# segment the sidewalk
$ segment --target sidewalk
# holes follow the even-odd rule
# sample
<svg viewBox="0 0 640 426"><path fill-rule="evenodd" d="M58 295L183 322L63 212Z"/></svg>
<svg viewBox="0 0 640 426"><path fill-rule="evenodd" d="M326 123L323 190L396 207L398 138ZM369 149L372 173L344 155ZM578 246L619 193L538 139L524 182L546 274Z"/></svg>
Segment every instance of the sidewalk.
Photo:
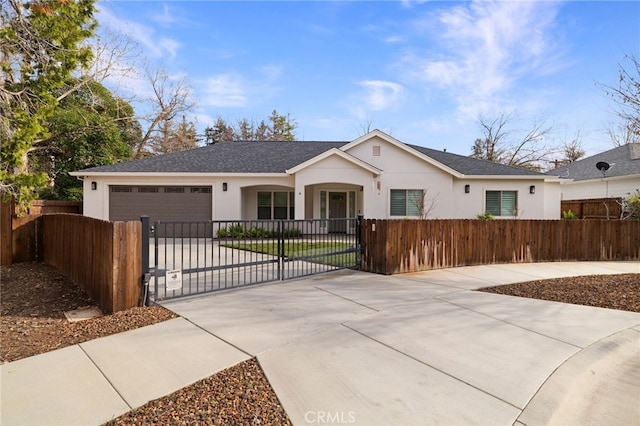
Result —
<svg viewBox="0 0 640 426"><path fill-rule="evenodd" d="M52 424L96 425L256 355L294 424L337 422L356 424L465 424L640 423L640 318L640 314L469 291L486 286L564 276L594 274L640 273L640 264L627 262L579 262L478 266L392 276L343 271L282 283L259 286L165 303L182 318L69 347L1 366L1 425Z"/></svg>

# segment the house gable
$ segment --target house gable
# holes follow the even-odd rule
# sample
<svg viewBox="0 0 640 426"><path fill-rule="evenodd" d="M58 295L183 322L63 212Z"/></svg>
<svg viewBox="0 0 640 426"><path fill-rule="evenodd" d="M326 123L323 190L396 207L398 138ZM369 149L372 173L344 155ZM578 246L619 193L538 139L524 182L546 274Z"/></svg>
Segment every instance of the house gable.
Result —
<svg viewBox="0 0 640 426"><path fill-rule="evenodd" d="M317 156L285 171L289 174L294 174L311 167L316 168L321 168L325 167L331 169L337 168L335 164L340 164L342 168L360 168L370 172L375 176L379 176L383 171L337 148L333 148L322 153ZM326 166L331 163L331 166Z"/></svg>
<svg viewBox="0 0 640 426"><path fill-rule="evenodd" d="M341 147L340 150L347 152L366 161L370 160L375 166L376 158L384 156L382 146L392 147L405 153L440 170L456 177L462 177L463 174L444 164L435 160L428 156L377 129L365 135L364 135ZM379 153L375 153L376 147L379 147ZM380 168L386 169L385 166Z"/></svg>

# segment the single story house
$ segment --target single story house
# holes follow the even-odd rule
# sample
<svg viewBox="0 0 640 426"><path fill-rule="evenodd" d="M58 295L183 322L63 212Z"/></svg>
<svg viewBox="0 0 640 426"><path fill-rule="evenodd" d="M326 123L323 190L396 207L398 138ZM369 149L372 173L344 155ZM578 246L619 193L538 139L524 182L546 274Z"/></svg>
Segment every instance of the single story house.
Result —
<svg viewBox="0 0 640 426"><path fill-rule="evenodd" d="M135 220L145 213L153 220L230 220L346 218L361 215L367 218L474 218L480 213L489 212L500 218L555 219L560 218L560 186L558 178L545 174L404 143L377 129L350 142L227 142L175 153L77 171L71 174L84 181L84 215L110 221Z"/></svg>
<svg viewBox="0 0 640 426"><path fill-rule="evenodd" d="M600 153L590 157L578 160L548 172L549 175L560 177L561 200L577 200L615 198L625 198L636 191L640 190L640 143L630 143Z"/></svg>

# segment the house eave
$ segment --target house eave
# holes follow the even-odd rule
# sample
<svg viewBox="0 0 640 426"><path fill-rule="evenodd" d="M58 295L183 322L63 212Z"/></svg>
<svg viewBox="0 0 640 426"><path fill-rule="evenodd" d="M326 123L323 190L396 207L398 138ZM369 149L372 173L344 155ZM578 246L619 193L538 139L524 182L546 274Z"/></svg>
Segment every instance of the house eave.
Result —
<svg viewBox="0 0 640 426"><path fill-rule="evenodd" d="M578 180L574 179L561 178L561 183L566 184L581 184L583 183L588 184L597 182L610 181L624 180L629 179L640 179L640 174L632 174L628 175L607 177L602 177Z"/></svg>
<svg viewBox="0 0 640 426"><path fill-rule="evenodd" d="M462 175L461 179L468 180L541 180L545 182L560 182L563 180L557 177L553 177L542 175Z"/></svg>
<svg viewBox="0 0 640 426"><path fill-rule="evenodd" d="M74 172L70 172L69 175L76 177L103 177L107 178L112 177L184 177L190 178L197 177L263 177L289 177L289 173L205 173L201 172L197 173L183 172L89 172L78 171Z"/></svg>

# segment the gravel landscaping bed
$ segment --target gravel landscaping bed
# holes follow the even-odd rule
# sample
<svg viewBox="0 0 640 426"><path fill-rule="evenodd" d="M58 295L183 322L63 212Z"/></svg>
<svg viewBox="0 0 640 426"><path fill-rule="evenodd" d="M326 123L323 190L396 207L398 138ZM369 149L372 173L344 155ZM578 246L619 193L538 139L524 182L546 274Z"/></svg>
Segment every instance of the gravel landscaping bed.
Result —
<svg viewBox="0 0 640 426"><path fill-rule="evenodd" d="M615 275L591 275L557 279L540 280L480 289L485 292L560 302L636 312L640 312L640 274L619 274Z"/></svg>
<svg viewBox="0 0 640 426"><path fill-rule="evenodd" d="M159 306L135 308L102 317L71 323L66 318L63 312L94 304L84 291L54 268L43 263L23 263L0 268L1 289L0 310L0 363L6 363L67 346L152 324L176 317L174 313ZM250 359L162 398L150 402L108 423L112 425L175 424L208 424L212 425L241 424L291 424L256 359ZM640 312L640 274L622 274L618 275L596 275L536 281L482 289L481 291L608 308Z"/></svg>

